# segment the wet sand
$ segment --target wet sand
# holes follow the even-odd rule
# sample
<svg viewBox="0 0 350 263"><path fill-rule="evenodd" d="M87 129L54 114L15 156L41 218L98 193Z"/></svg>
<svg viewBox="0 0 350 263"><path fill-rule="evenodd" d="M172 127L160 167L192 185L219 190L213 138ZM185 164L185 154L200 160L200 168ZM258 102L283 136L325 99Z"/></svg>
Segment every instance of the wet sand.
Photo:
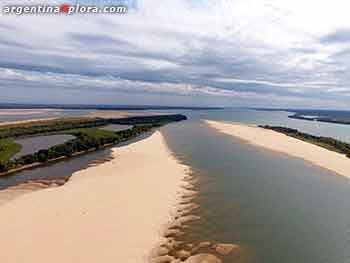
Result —
<svg viewBox="0 0 350 263"><path fill-rule="evenodd" d="M184 192L184 179L189 171L188 167L181 165L171 154L160 132L156 132L146 139L127 146L112 149L114 160L76 172L66 184L60 187L50 188L25 194L7 203L0 206L0 246L4 253L0 253L0 262L8 263L53 262L115 262L132 263L147 262L153 249L166 240L163 234L167 227L173 220L173 214Z"/></svg>
<svg viewBox="0 0 350 263"><path fill-rule="evenodd" d="M155 112L150 112L140 111L136 112L124 111L115 111L109 110L111 111L105 111L102 110L98 111L88 114L87 117L96 118L122 118L140 116L148 116L158 114Z"/></svg>
<svg viewBox="0 0 350 263"><path fill-rule="evenodd" d="M342 154L328 150L319 146L302 141L280 133L255 126L238 123L229 123L207 120L206 123L210 126L225 134L242 139L252 144L271 150L287 154L294 157L301 158L315 165L329 170L338 174L350 178L350 159Z"/></svg>

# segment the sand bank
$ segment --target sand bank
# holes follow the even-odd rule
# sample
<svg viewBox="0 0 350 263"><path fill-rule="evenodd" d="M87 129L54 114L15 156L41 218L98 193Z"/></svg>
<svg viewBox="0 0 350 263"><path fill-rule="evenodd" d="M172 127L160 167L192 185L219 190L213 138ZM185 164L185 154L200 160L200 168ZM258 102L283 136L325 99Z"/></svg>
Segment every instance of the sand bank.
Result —
<svg viewBox="0 0 350 263"><path fill-rule="evenodd" d="M0 191L0 206L1 206L25 194L26 194L49 187L49 184L38 183L34 182L29 182L27 183L21 184L14 186L8 187L7 189L3 190Z"/></svg>
<svg viewBox="0 0 350 263"><path fill-rule="evenodd" d="M171 219L171 212L178 200L185 175L188 171L187 167L179 164L169 151L163 138L159 132L155 132L151 137L127 146L113 149L114 160L77 172L64 186L56 188L50 188L23 195L10 202L0 206L0 245L1 249L0 262L4 263L57 262L79 262L90 263L102 262L106 263L111 262L135 263L146 262L151 250L162 241L162 227L169 223Z"/></svg>
<svg viewBox="0 0 350 263"><path fill-rule="evenodd" d="M42 118L38 117L39 118L33 118L25 120L20 120L0 121L0 126L7 126L24 124L33 123L37 123L59 119L83 119L106 118L123 118L141 116L162 115L163 113L154 112L148 111L139 111L135 112L123 111L103 111L99 110L101 111L96 111L79 116L65 116L67 117L62 116ZM10 115L10 113L11 112L1 112L0 110L0 115ZM16 111L12 115L22 115L22 112ZM44 113L42 112L34 112L37 113ZM24 113L27 114L29 113Z"/></svg>
<svg viewBox="0 0 350 263"><path fill-rule="evenodd" d="M350 177L350 159L343 155L309 143L288 136L274 131L261 128L256 126L237 123L229 123L213 121L206 121L207 124L223 133L240 138L252 144L263 147L267 149L284 153L296 157L301 158L312 163L313 164L329 170L346 177Z"/></svg>
<svg viewBox="0 0 350 263"><path fill-rule="evenodd" d="M22 120L12 121L8 121L0 122L0 126L9 126L14 125L25 124L37 122L37 123L45 121L48 121L58 119L54 117L50 118L42 118L34 119Z"/></svg>
<svg viewBox="0 0 350 263"><path fill-rule="evenodd" d="M21 115L32 115L45 113L51 111L59 111L61 110L51 109L0 109L0 116L4 116Z"/></svg>
<svg viewBox="0 0 350 263"><path fill-rule="evenodd" d="M140 116L149 116L157 114L159 114L159 113L151 111L133 111L135 112L129 111L112 111L114 110L107 111L99 110L86 115L87 117L98 118L122 118Z"/></svg>

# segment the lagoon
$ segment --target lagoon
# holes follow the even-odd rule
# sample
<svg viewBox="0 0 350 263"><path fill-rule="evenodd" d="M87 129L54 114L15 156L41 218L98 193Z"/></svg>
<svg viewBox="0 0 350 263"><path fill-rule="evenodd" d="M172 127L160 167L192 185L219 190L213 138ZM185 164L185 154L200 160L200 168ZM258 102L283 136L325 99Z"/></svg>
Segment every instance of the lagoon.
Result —
<svg viewBox="0 0 350 263"><path fill-rule="evenodd" d="M34 153L42 149L47 149L53 146L64 143L75 138L75 136L62 134L63 135L54 135L42 136L30 137L18 139L15 140L16 143L21 145L22 147L20 151L11 158L15 159L25 155Z"/></svg>

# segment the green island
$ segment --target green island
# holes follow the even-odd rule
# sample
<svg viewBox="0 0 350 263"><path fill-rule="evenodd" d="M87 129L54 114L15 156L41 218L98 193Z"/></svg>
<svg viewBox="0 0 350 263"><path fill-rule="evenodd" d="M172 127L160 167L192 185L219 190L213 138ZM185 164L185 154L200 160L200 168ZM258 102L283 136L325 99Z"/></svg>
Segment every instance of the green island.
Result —
<svg viewBox="0 0 350 263"><path fill-rule="evenodd" d="M52 120L48 121L32 122L24 124L10 125L0 128L0 176L8 175L15 172L28 168L45 164L54 161L89 152L98 150L105 147L127 141L139 135L171 122L186 120L186 116L178 114L166 115L140 116L117 119L87 118L72 118ZM11 157L21 150L21 146L15 142L15 139L35 136L50 135L67 134L75 136L75 138L64 143L56 145L47 149L42 149L32 154L28 154L12 160ZM132 128L120 131L116 131L104 130L99 128L109 124L113 124L130 125Z"/></svg>
<svg viewBox="0 0 350 263"><path fill-rule="evenodd" d="M296 114L288 116L289 118L303 120L310 121L314 121L330 123L340 124L349 125L350 123L349 117L317 117L319 116L313 117L306 117L300 114Z"/></svg>
<svg viewBox="0 0 350 263"><path fill-rule="evenodd" d="M346 155L346 157L350 158L350 144L341 141L330 137L316 136L298 131L297 129L294 129L286 127L275 126L263 125L259 125L259 127L272 130L303 141L322 147L331 151L337 152Z"/></svg>

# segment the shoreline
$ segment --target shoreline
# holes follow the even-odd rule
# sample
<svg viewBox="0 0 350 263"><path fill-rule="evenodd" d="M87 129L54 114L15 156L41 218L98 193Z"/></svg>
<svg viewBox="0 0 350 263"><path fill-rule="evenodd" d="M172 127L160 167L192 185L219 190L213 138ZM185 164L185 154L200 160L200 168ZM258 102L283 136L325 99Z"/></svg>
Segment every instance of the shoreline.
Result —
<svg viewBox="0 0 350 263"><path fill-rule="evenodd" d="M18 168L12 169L6 172L2 173L0 173L0 177L8 177L14 175L19 172L31 169L48 166L57 162L71 159L94 152L112 147L114 147L118 145L118 143L111 143L104 145L101 149L95 150L97 149L91 149L84 151L74 153L70 156L63 156L52 159L50 159L43 163L38 162L26 165L24 165Z"/></svg>
<svg viewBox="0 0 350 263"><path fill-rule="evenodd" d="M179 114L168 115L140 116L121 119L95 119L82 124L80 122L76 123L65 123L62 125L54 123L47 125L43 128L39 126L28 127L28 129L21 129L18 127L14 130L7 128L2 135L4 139L9 138L14 145L15 143L14 138L23 137L36 134L37 136L51 134L69 134L75 136L75 139L54 146L41 152L39 151L14 159L9 159L0 164L0 177L12 174L19 171L34 167L54 161L62 160L70 157L74 155L97 150L107 147L114 144L118 144L136 137L155 128L160 127L168 123L186 120L186 116ZM133 126L127 130L113 131L98 129L96 127L109 124L123 124ZM9 150L7 150L3 153L8 154Z"/></svg>
<svg viewBox="0 0 350 263"><path fill-rule="evenodd" d="M168 232L174 225L174 219L190 211L190 205L179 207L185 197L190 197L196 194L185 180L190 180L189 167L180 164L170 151L161 133L157 130L150 137L127 146L113 148L113 160L76 172L66 184L60 187L50 188L25 194L5 204L0 207L0 224L4 226L0 232L0 245L7 253L0 255L0 262L71 262L75 260L85 262L147 262L154 254L155 248L167 241L167 236L171 236L173 232ZM183 221L196 219L193 217Z"/></svg>
<svg viewBox="0 0 350 263"><path fill-rule="evenodd" d="M222 133L241 139L250 144L270 150L288 155L293 157L300 158L314 165L328 170L339 175L350 178L350 170L348 169L350 165L350 159L344 155L304 141L297 139L275 131L262 128L256 126L239 123L233 123L205 120L208 125Z"/></svg>
<svg viewBox="0 0 350 263"><path fill-rule="evenodd" d="M23 124L38 123L40 124L42 122L55 120L60 118L54 117L50 117L52 118L40 118L34 119L22 120L4 121L0 122L0 126L2 129L2 126L13 126Z"/></svg>
<svg viewBox="0 0 350 263"><path fill-rule="evenodd" d="M141 112L119 111L107 111L97 110L90 113L85 114L81 115L64 116L46 117L32 117L31 119L23 120L10 120L0 121L0 127L7 126L12 126L24 124L28 124L35 123L39 124L48 121L52 121L66 119L72 119L77 118L90 119L103 118L101 119L116 118L123 118L141 116L151 116L156 114L161 115L160 113L154 112ZM3 115L5 116L10 115L19 115L18 110L10 114L0 111L0 116ZM56 111L48 109L46 111L38 112L32 112L38 114L52 111ZM26 113L24 110L24 115L28 115L33 113Z"/></svg>
<svg viewBox="0 0 350 263"><path fill-rule="evenodd" d="M25 167L17 169L7 173L0 173L0 179L3 179L15 177L19 173L30 170L34 170L39 168L43 168L63 162L60 161L73 161L83 156L107 150L113 151L111 150L114 148L124 147L143 140L151 136L156 130L151 130L135 137L124 141L119 143L109 144L98 150L82 151L84 152L77 153L69 157L62 157L57 159L51 160L46 163L35 163L35 165L29 165ZM12 190L9 192L15 192L18 186L20 190L27 185L35 184L38 182L42 185L41 189L51 187L56 185L61 186L68 182L75 172L88 168L92 166L96 166L106 162L112 160L113 158L112 154L108 154L107 156L101 159L96 159L86 164L86 166L76 170L69 174L65 174L61 176L53 177L46 177L38 179L34 178L35 179L31 178L27 180L19 181L15 184L3 189L0 188L0 206L2 202L1 197L1 193L5 192L9 188Z"/></svg>

